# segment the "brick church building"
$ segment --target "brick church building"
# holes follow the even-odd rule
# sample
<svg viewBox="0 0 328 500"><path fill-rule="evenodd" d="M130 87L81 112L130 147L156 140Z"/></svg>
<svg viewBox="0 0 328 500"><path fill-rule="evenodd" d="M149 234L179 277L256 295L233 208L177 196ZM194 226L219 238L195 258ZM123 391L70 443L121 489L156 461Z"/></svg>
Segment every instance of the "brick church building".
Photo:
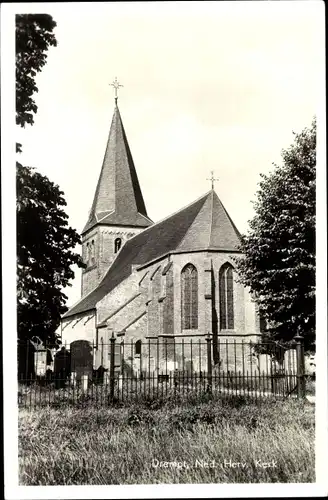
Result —
<svg viewBox="0 0 328 500"><path fill-rule="evenodd" d="M247 289L237 282L233 258L241 255L238 249L240 238L239 232L213 189L177 212L156 223L149 219L116 99L115 107L103 162L90 213L82 234L82 256L87 267L82 270L81 299L63 315L61 324L62 340L68 344L77 340L89 340L98 352L100 342L108 343L113 332L116 339L130 343L147 342L151 339L165 339L171 343L184 340L203 341L209 332L213 338L257 340L260 334L260 322L256 307Z"/></svg>

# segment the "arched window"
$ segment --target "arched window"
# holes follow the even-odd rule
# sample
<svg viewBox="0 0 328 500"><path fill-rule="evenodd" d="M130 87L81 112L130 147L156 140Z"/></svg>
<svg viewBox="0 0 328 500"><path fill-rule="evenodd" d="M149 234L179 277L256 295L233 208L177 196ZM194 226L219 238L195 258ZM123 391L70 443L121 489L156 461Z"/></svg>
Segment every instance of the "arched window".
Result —
<svg viewBox="0 0 328 500"><path fill-rule="evenodd" d="M141 349L142 345L141 340L137 340L135 344L135 355L141 355Z"/></svg>
<svg viewBox="0 0 328 500"><path fill-rule="evenodd" d="M225 264L221 269L219 273L219 287L220 309L220 329L223 330L229 329L234 330L234 268L229 264Z"/></svg>
<svg viewBox="0 0 328 500"><path fill-rule="evenodd" d="M95 261L95 251L94 240L92 240L91 245L91 265L94 265Z"/></svg>
<svg viewBox="0 0 328 500"><path fill-rule="evenodd" d="M90 242L87 242L86 249L86 262L87 266L90 266L91 256L91 247L89 243Z"/></svg>
<svg viewBox="0 0 328 500"><path fill-rule="evenodd" d="M121 238L116 238L114 242L114 253L116 253L120 250L122 242Z"/></svg>
<svg viewBox="0 0 328 500"><path fill-rule="evenodd" d="M182 329L198 329L198 280L197 269L191 264L187 264L183 269L181 273L181 307L182 325Z"/></svg>

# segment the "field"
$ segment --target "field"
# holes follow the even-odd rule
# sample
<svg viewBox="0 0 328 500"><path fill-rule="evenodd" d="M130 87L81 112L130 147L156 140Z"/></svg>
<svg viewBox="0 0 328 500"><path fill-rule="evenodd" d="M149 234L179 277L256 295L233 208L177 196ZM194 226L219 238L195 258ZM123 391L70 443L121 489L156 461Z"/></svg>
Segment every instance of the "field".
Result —
<svg viewBox="0 0 328 500"><path fill-rule="evenodd" d="M204 397L200 399L191 398L182 400L173 399L145 401L128 405L123 403L107 408L94 407L78 408L74 407L46 408L35 410L19 410L19 450L20 484L29 485L92 485L182 483L239 483L280 482L315 482L314 425L314 407L296 400L280 401L270 399L256 403L242 398L224 399Z"/></svg>

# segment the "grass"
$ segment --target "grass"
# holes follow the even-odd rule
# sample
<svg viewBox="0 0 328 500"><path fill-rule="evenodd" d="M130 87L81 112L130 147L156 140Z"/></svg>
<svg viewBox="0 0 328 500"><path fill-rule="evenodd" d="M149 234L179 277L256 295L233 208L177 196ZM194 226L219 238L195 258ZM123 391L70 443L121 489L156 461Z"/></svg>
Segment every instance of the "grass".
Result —
<svg viewBox="0 0 328 500"><path fill-rule="evenodd" d="M81 409L72 407L44 408L33 411L21 410L19 417L19 445L20 485L99 485L122 484L203 483L314 482L314 407L294 400L280 401L269 399L257 404L246 399L238 398L224 400L206 397L182 400L173 399L145 401L128 405L122 404L107 408L89 407ZM170 463L155 467L157 461ZM264 462L271 464L268 468L260 467ZM246 464L233 467L229 462Z"/></svg>

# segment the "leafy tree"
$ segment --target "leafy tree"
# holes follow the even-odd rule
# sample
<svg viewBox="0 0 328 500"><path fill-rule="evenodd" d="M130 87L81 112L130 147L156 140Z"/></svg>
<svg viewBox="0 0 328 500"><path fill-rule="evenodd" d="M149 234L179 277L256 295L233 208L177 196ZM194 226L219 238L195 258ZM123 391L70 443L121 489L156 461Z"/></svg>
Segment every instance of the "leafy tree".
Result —
<svg viewBox="0 0 328 500"><path fill-rule="evenodd" d="M241 282L249 287L258 304L261 315L267 324L266 339L277 341L287 347L297 332L305 337L305 349L313 349L315 341L315 183L316 161L316 122L314 118L311 127L305 129L299 134L295 134L294 143L287 149L282 151L282 166L275 165L275 170L269 175L261 175L262 179L255 204L255 215L250 224L250 232L242 237L241 249L245 257L237 259L236 264Z"/></svg>
<svg viewBox="0 0 328 500"><path fill-rule="evenodd" d="M64 208L66 204L61 190L46 177L37 172L33 168L24 166L16 161L17 185L17 255L18 339L22 341L38 336L41 340L56 345L57 341L55 331L60 322L60 317L67 309L65 302L68 297L60 290L69 284L69 280L75 277L70 265L76 264L80 267L84 267L80 256L73 251L75 246L80 243L80 238L76 231L69 226ZM35 123L33 116L38 110L32 95L38 91L35 81L36 74L46 63L48 47L58 45L53 31L56 25L51 16L40 14L16 15L16 124L22 126ZM17 151L21 153L21 145L17 143ZM18 357L24 363L24 355Z"/></svg>
<svg viewBox="0 0 328 500"><path fill-rule="evenodd" d="M57 24L50 15L42 14L25 14L21 15L16 15L16 123L22 127L26 124L34 125L34 115L38 108L32 96L38 89L35 82L35 77L45 64L47 59L47 52L50 46L57 46L57 42L53 31Z"/></svg>
<svg viewBox="0 0 328 500"><path fill-rule="evenodd" d="M20 340L30 339L34 336L39 336L42 341L55 342L55 331L60 322L60 317L67 309L65 302L68 297L60 290L69 284L69 280L74 277L74 273L70 267L75 264L81 266L81 257L71 250L80 242L80 238L76 231L69 227L67 221L68 217L63 209L66 204L61 190L46 177L30 168L18 164L17 189L17 222L18 282L17 288L18 296L18 336Z"/></svg>

